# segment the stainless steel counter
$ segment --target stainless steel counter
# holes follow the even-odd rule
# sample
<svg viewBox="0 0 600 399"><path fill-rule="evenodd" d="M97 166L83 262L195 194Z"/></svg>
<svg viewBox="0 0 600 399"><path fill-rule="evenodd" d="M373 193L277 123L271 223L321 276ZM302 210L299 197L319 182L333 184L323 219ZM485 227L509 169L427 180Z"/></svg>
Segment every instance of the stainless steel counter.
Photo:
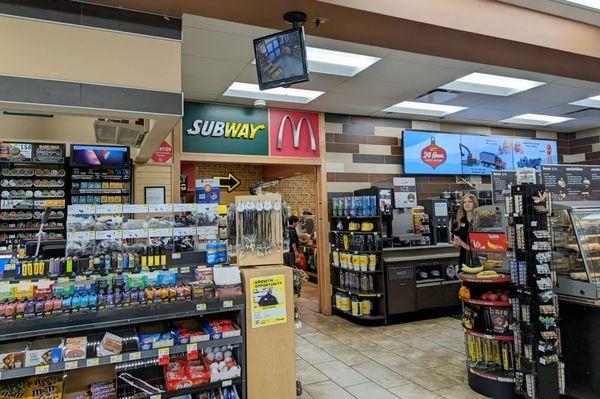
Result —
<svg viewBox="0 0 600 399"><path fill-rule="evenodd" d="M440 244L436 245L408 247L384 248L383 253L383 258L386 263L409 262L416 262L437 259L441 259L458 258L460 253L459 249L449 244Z"/></svg>

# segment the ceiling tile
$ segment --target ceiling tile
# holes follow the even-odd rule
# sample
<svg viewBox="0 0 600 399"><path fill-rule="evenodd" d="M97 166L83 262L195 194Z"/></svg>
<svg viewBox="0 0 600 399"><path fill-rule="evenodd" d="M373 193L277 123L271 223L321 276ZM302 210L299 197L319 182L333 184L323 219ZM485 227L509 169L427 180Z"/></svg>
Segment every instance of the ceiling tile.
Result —
<svg viewBox="0 0 600 399"><path fill-rule="evenodd" d="M513 112L515 115L529 113L535 113L540 110L561 104L563 102L559 100L549 101L544 101L536 99L524 98L513 96L502 97L488 102L482 103L477 105L478 108L498 110L509 112Z"/></svg>
<svg viewBox="0 0 600 399"><path fill-rule="evenodd" d="M306 45L308 46L328 49L338 51L347 52L356 54L372 56L382 58L387 56L392 53L393 50L384 48L349 42L326 38L308 35L306 35Z"/></svg>
<svg viewBox="0 0 600 399"><path fill-rule="evenodd" d="M207 30L188 27L184 27L183 36L182 53L185 54L241 62L251 62L254 57L253 45L251 37L228 33Z"/></svg>
<svg viewBox="0 0 600 399"><path fill-rule="evenodd" d="M486 66L486 65L477 63L452 59L433 56L397 50L394 50L386 57L391 59L400 60L431 65L468 70L476 71Z"/></svg>
<svg viewBox="0 0 600 399"><path fill-rule="evenodd" d="M600 94L596 91L584 88L579 88L565 85L561 85L554 83L549 83L551 84L544 85L516 94L515 97L536 99L543 100L551 99L564 104L590 97L595 95Z"/></svg>
<svg viewBox="0 0 600 399"><path fill-rule="evenodd" d="M441 104L468 107L470 107L490 101L498 97L483 94L469 93L458 93L457 97L451 99L446 101L440 102ZM432 102L430 101L418 100L421 102Z"/></svg>
<svg viewBox="0 0 600 399"><path fill-rule="evenodd" d="M189 76L184 75L182 78L182 85L185 91L198 93L215 94L221 94L231 85L232 81L228 80L218 79L212 79L200 78Z"/></svg>
<svg viewBox="0 0 600 399"><path fill-rule="evenodd" d="M583 109L582 107L567 104L563 104L542 109L537 112L547 115L562 116L568 116L566 114Z"/></svg>
<svg viewBox="0 0 600 399"><path fill-rule="evenodd" d="M358 74L357 77L361 78L372 79L395 82L420 83L427 84L431 87L436 87L444 84L470 73L470 71L459 69L416 63L391 59L387 58L380 61Z"/></svg>
<svg viewBox="0 0 600 399"><path fill-rule="evenodd" d="M238 23L212 18L188 14L184 14L182 18L182 23L184 31L188 27L209 30L247 36L255 38L265 36L276 32L275 30L252 25Z"/></svg>
<svg viewBox="0 0 600 399"><path fill-rule="evenodd" d="M461 111L445 116L445 119L450 120L467 119L472 120L483 121L487 122L491 121L495 122L512 117L515 113L511 112L477 108L468 108L468 109Z"/></svg>
<svg viewBox="0 0 600 399"><path fill-rule="evenodd" d="M562 77L555 81L555 83L569 86L583 88L596 91L600 96L600 82L593 82L574 79Z"/></svg>
<svg viewBox="0 0 600 399"><path fill-rule="evenodd" d="M188 91L184 91L184 98L187 102L188 100L193 101L215 101L220 96L217 94L200 93L196 92Z"/></svg>
<svg viewBox="0 0 600 399"><path fill-rule="evenodd" d="M196 77L214 79L234 80L242 71L246 67L247 63L243 62L228 61L224 60L187 55L182 55L182 75L192 76Z"/></svg>
<svg viewBox="0 0 600 399"><path fill-rule="evenodd" d="M331 90L334 93L360 96L366 93L370 96L382 98L393 98L399 101L413 98L421 93L429 91L430 86L423 84L417 84L394 82L388 82L380 80L374 80L355 77L348 80Z"/></svg>

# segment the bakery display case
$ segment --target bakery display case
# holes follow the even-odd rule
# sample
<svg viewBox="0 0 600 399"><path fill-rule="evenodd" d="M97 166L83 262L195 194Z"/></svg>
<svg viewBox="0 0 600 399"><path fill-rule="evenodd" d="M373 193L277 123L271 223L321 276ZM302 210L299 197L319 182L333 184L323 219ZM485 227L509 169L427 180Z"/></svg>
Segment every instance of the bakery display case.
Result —
<svg viewBox="0 0 600 399"><path fill-rule="evenodd" d="M551 219L553 242L553 263L558 275L558 293L560 294L596 300L600 298L600 201L587 201L585 202L562 202L554 205L554 213Z"/></svg>

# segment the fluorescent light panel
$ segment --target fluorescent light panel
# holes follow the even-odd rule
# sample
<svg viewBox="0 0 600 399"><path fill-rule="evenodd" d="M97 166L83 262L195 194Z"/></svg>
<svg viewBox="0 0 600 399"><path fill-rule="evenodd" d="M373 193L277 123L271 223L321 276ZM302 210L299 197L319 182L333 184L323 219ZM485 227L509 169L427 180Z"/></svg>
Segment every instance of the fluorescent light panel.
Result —
<svg viewBox="0 0 600 399"><path fill-rule="evenodd" d="M327 74L352 77L381 59L377 57L363 55L318 48L312 47L306 47L309 71Z"/></svg>
<svg viewBox="0 0 600 399"><path fill-rule="evenodd" d="M560 123L574 119L565 117L554 116L538 114L523 114L499 121L501 122L532 125L545 126L553 124Z"/></svg>
<svg viewBox="0 0 600 399"><path fill-rule="evenodd" d="M600 0L563 0L563 2L569 3L594 10L600 10Z"/></svg>
<svg viewBox="0 0 600 399"><path fill-rule="evenodd" d="M574 105L585 107L600 108L600 95L596 96L595 96L580 100L573 102L569 104Z"/></svg>
<svg viewBox="0 0 600 399"><path fill-rule="evenodd" d="M466 109L467 107L454 106L438 104L408 101L404 101L382 110L384 112L388 112L409 114L437 116L441 117L450 114Z"/></svg>
<svg viewBox="0 0 600 399"><path fill-rule="evenodd" d="M382 58L338 51L306 46L308 68L310 72L314 72L326 74L350 77L354 76ZM256 64L255 58L251 64Z"/></svg>
<svg viewBox="0 0 600 399"><path fill-rule="evenodd" d="M517 78L506 77L497 75L478 73L472 73L440 87L440 88L465 92L469 92L492 95L507 96L534 88L546 83L540 82Z"/></svg>
<svg viewBox="0 0 600 399"><path fill-rule="evenodd" d="M297 103L306 104L325 93L325 92L291 88L277 88L261 91L257 84L234 82L229 87L223 94L225 96L246 98L255 99L261 99L275 101Z"/></svg>

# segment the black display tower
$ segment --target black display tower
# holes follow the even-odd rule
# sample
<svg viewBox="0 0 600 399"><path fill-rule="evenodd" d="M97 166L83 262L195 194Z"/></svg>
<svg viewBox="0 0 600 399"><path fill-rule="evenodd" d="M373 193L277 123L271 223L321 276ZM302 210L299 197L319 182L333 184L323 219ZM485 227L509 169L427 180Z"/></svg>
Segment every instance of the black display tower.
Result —
<svg viewBox="0 0 600 399"><path fill-rule="evenodd" d="M509 218L509 244L512 249L510 264L512 281L516 286L516 297L511 299L515 321L514 333L515 355L515 383L517 393L522 397L534 399L559 399L563 385L561 376L560 349L559 311L557 298L554 288L556 284L556 273L551 267L552 261L551 236L549 226L549 217L551 213L551 199L542 184L522 184L511 187L511 196L506 198L506 207Z"/></svg>
<svg viewBox="0 0 600 399"><path fill-rule="evenodd" d="M375 189L354 191L354 195L332 198L332 203L338 200L346 203L342 208L333 207L330 221L331 227L330 240L331 280L333 291L332 306L335 313L354 322L362 324L387 324L387 312L385 290L383 254L382 250L383 234L383 223L379 192ZM362 205L352 209L350 204L354 198L374 197L374 208L369 212L364 212ZM361 225L366 222L374 225L371 231L352 230L349 225L354 224ZM375 260L375 264L370 260L367 268L363 265L357 266L351 262L371 257ZM365 288L363 284L365 280L369 282ZM348 259L343 261L342 256Z"/></svg>

